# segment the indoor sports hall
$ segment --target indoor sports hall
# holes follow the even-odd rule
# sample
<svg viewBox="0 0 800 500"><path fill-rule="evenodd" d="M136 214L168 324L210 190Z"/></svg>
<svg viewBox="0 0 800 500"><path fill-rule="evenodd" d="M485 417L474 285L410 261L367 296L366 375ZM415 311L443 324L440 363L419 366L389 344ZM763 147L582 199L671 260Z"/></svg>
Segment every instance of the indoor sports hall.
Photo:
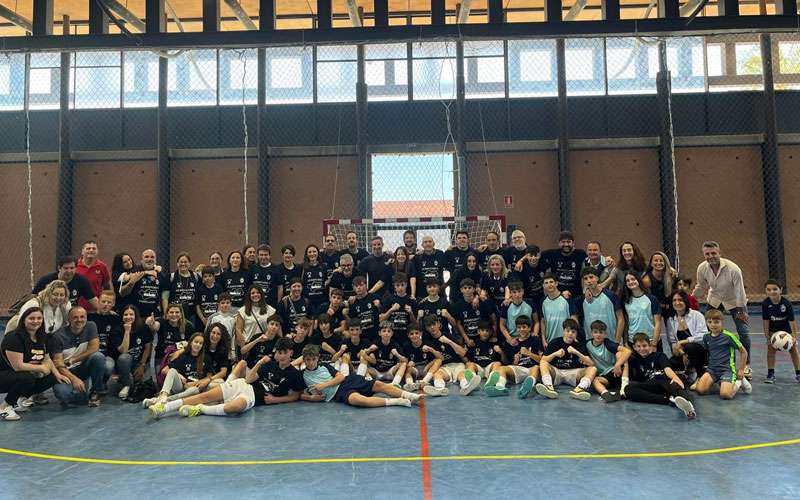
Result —
<svg viewBox="0 0 800 500"><path fill-rule="evenodd" d="M797 0L0 0L0 235L0 499L57 497L276 498L800 498L800 372L795 315L800 301L800 24Z"/></svg>

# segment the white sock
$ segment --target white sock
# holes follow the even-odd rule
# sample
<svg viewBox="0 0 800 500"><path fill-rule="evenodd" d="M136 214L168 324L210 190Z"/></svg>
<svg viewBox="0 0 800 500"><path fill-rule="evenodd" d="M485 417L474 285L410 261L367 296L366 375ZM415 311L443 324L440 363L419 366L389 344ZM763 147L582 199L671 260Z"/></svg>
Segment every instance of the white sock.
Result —
<svg viewBox="0 0 800 500"><path fill-rule="evenodd" d="M460 380L459 384L461 388L466 388L468 384L466 378L464 378Z"/></svg>
<svg viewBox="0 0 800 500"><path fill-rule="evenodd" d="M578 385L578 387L584 390L588 390L591 384L591 380L587 377L583 377L580 381Z"/></svg>
<svg viewBox="0 0 800 500"><path fill-rule="evenodd" d="M385 406L402 406L411 407L411 401L407 399L401 398L385 398Z"/></svg>
<svg viewBox="0 0 800 500"><path fill-rule="evenodd" d="M446 385L443 379L439 378L434 380L434 387L439 388L445 388L445 384Z"/></svg>
<svg viewBox="0 0 800 500"><path fill-rule="evenodd" d="M552 386L553 382L552 378L550 374L546 374L542 375L542 383L547 386Z"/></svg>
<svg viewBox="0 0 800 500"><path fill-rule="evenodd" d="M348 364L344 363L342 363L339 369L339 372L346 376L348 376L350 373L350 368Z"/></svg>
<svg viewBox="0 0 800 500"><path fill-rule="evenodd" d="M200 404L199 408L202 413L206 415L221 416L225 416L226 414L224 411L224 404L210 405L204 405Z"/></svg>
<svg viewBox="0 0 800 500"><path fill-rule="evenodd" d="M535 385L537 381L536 378L537 377L531 376L529 375L527 378L531 379L534 385Z"/></svg>
<svg viewBox="0 0 800 500"><path fill-rule="evenodd" d="M622 378L621 376L621 386L620 393L624 395L626 386L629 384L629 377L627 377L623 376Z"/></svg>
<svg viewBox="0 0 800 500"><path fill-rule="evenodd" d="M363 376L367 375L368 368L366 364L364 363L360 363L357 369L356 374Z"/></svg>
<svg viewBox="0 0 800 500"><path fill-rule="evenodd" d="M392 380L392 384L397 385L398 385L401 383L402 379L401 374L400 376L399 370L395 375Z"/></svg>
<svg viewBox="0 0 800 500"><path fill-rule="evenodd" d="M182 398L178 398L168 402L165 404L165 408L166 412L172 412L177 411L182 405L183 407L183 400Z"/></svg>
<svg viewBox="0 0 800 500"><path fill-rule="evenodd" d="M200 390L197 386L193 386L179 393L172 395L167 398L167 401L172 401L185 398L194 395L199 394Z"/></svg>
<svg viewBox="0 0 800 500"><path fill-rule="evenodd" d="M496 387L503 388L507 387L506 386L507 380L505 377L501 376L500 376L496 385Z"/></svg>
<svg viewBox="0 0 800 500"><path fill-rule="evenodd" d="M423 378L422 382L428 385L433 377L433 374L429 372Z"/></svg>
<svg viewBox="0 0 800 500"><path fill-rule="evenodd" d="M735 392L737 392L740 390L742 383L742 381L740 380L736 380L735 385L734 383L735 388Z"/></svg>
<svg viewBox="0 0 800 500"><path fill-rule="evenodd" d="M420 395L415 393L413 393L406 391L402 391L401 396L402 399L406 399L412 401L416 401L420 399Z"/></svg>

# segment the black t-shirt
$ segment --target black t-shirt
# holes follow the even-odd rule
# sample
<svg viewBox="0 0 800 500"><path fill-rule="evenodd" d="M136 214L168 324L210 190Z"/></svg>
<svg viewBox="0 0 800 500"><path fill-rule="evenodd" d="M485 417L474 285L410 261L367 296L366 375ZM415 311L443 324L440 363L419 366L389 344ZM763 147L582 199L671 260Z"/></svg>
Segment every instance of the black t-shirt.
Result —
<svg viewBox="0 0 800 500"><path fill-rule="evenodd" d="M292 339L292 358L295 359L302 356L302 352L304 348L308 345L314 344L312 336L306 335L301 341L293 336Z"/></svg>
<svg viewBox="0 0 800 500"><path fill-rule="evenodd" d="M473 280L476 288L480 283L481 278L484 274L478 266L474 270L470 270L465 266L463 266L450 277L451 292L451 298L460 293L460 287L461 281L468 278Z"/></svg>
<svg viewBox="0 0 800 500"><path fill-rule="evenodd" d="M528 299L534 303L538 303L544 296L543 287L543 278L548 268L544 261L540 259L536 266L531 266L527 261L523 263L523 267L522 271L513 273L514 277L522 282L524 286L524 298Z"/></svg>
<svg viewBox="0 0 800 500"><path fill-rule="evenodd" d="M348 316L351 318L359 318L361 322L361 336L373 342L377 337L379 325L379 321L380 307L374 304L378 297L373 294L367 294L361 298L356 298L354 302L348 308Z"/></svg>
<svg viewBox="0 0 800 500"><path fill-rule="evenodd" d="M216 282L209 288L204 283L199 282L196 289L195 304L199 306L205 318L208 318L218 311L218 305L219 295L223 292L223 288Z"/></svg>
<svg viewBox="0 0 800 500"><path fill-rule="evenodd" d="M762 303L762 319L769 321L769 333L773 333L779 331L791 332L791 327L790 322L795 320L794 315L793 306L785 297L781 297L778 303L774 304L770 298L766 298Z"/></svg>
<svg viewBox="0 0 800 500"><path fill-rule="evenodd" d="M572 347L584 355L589 355L584 345L576 340L569 344L564 341L563 337L559 337L552 340L548 345L544 353L546 356L554 353L563 348L565 354L561 358L555 357L550 361L550 365L558 369L565 370L572 369L585 368L579 357L569 352L567 348Z"/></svg>
<svg viewBox="0 0 800 500"><path fill-rule="evenodd" d="M389 370L399 362L399 359L395 357L392 351L395 350L402 355L402 351L400 345L392 339L388 345L383 343L380 339L372 345L374 345L378 348L374 353L376 361L374 368L380 372L385 372Z"/></svg>
<svg viewBox="0 0 800 500"><path fill-rule="evenodd" d="M246 359L247 367L252 368L264 355L271 355L274 351L275 345L279 337L256 343L247 354Z"/></svg>
<svg viewBox="0 0 800 500"><path fill-rule="evenodd" d="M5 335L0 346L0 372L5 371L14 371L8 358L7 351L15 352L23 354L23 362L38 365L42 364L48 352L47 347L47 340L42 332L37 337L37 342L31 340L27 332L15 330Z"/></svg>
<svg viewBox="0 0 800 500"><path fill-rule="evenodd" d="M245 295L249 286L249 271L242 269L238 271L227 270L222 273L221 278L221 282L224 290L230 294L232 306L238 308L244 306Z"/></svg>
<svg viewBox="0 0 800 500"><path fill-rule="evenodd" d="M394 304L398 304L401 308L389 314L388 321L392 321L392 327L394 334L394 338L406 339L407 335L408 327L412 322L415 314L415 304L408 294L402 297L395 295L391 295L383 299L382 306L383 311L388 311ZM408 313L405 306L411 306L412 312Z"/></svg>
<svg viewBox="0 0 800 500"><path fill-rule="evenodd" d="M348 338L343 342L347 347L346 352L350 354L351 359L351 363L357 365L359 360L359 355L360 351L367 349L373 344L362 335L359 338L358 343L353 342L352 338Z"/></svg>
<svg viewBox="0 0 800 500"><path fill-rule="evenodd" d="M173 346L180 342L188 339L193 332L189 323L187 321L184 335L181 335L179 328L170 324L165 318L159 319L158 342L156 349L156 359L161 359L163 356L167 346Z"/></svg>
<svg viewBox="0 0 800 500"><path fill-rule="evenodd" d="M302 279L302 268L295 264L291 269L287 268L285 264L281 263L276 266L275 273L277 280L278 286L283 286L283 297L289 295L290 291L290 283L293 278L297 278Z"/></svg>
<svg viewBox="0 0 800 500"><path fill-rule="evenodd" d="M257 285L261 287L265 295L265 301L272 306L275 307L277 303L277 279L275 273L276 266L271 265L266 267L262 267L258 263L249 269L249 279L250 285Z"/></svg>
<svg viewBox="0 0 800 500"><path fill-rule="evenodd" d="M129 340L129 348L127 353L131 356L134 367L141 359L146 345L152 343L153 339L153 334L149 327L144 326L131 332ZM118 348L121 344L124 336L124 328L121 328L116 336L112 336L109 347L113 352L119 352Z"/></svg>
<svg viewBox="0 0 800 500"><path fill-rule="evenodd" d="M478 338L478 323L482 320L489 320L494 311L491 305L486 302L480 302L477 308L471 303L464 302L463 297L454 301L450 309L452 315L456 322L461 325L468 337L474 340Z"/></svg>
<svg viewBox="0 0 800 500"><path fill-rule="evenodd" d="M68 291L68 298L73 306L78 306L78 298L83 298L88 301L96 297L88 280L79 274L75 274L71 280L66 284ZM45 289L48 284L55 280L59 279L57 271L46 275L38 280L32 291L34 295Z"/></svg>
<svg viewBox="0 0 800 500"><path fill-rule="evenodd" d="M376 255L369 255L360 261L358 268L360 272L364 274L367 278L367 283L370 290L379 281L384 280L388 267L386 263L387 257L386 255L374 256ZM384 281L383 286L380 291L382 295L387 289L391 288L391 281L387 282Z"/></svg>
<svg viewBox="0 0 800 500"><path fill-rule="evenodd" d="M346 309L346 304L342 303L331 315L329 311L331 307L330 303L326 302L320 305L314 313L316 315L324 313L329 314L331 321L331 329L335 329L340 327L342 323L345 319L344 312L345 307Z"/></svg>
<svg viewBox="0 0 800 500"><path fill-rule="evenodd" d="M423 367L435 359L434 353L422 351L425 345L431 346L430 342L424 341L417 348L410 342L405 346L404 353L412 363L418 366Z"/></svg>
<svg viewBox="0 0 800 500"><path fill-rule="evenodd" d="M276 361L273 359L268 362L261 365L258 372L258 379L252 385L255 397L255 406L265 405L264 397L269 394L276 397L288 396L290 392L301 392L304 386L301 373L294 367L290 365L282 369Z"/></svg>
<svg viewBox="0 0 800 500"><path fill-rule="evenodd" d="M541 339L537 336L530 335L527 339L524 340L517 338L518 343L515 347L508 344L504 345L508 363L524 367L532 367L538 365L538 362L527 356L524 356L520 354L518 359L515 359L516 355L520 353L521 349L524 347L535 354L541 355L544 350L542 344ZM578 345L577 341L571 345ZM555 367L555 362L550 363Z"/></svg>
<svg viewBox="0 0 800 500"><path fill-rule="evenodd" d="M98 337L100 345L99 350L105 355L115 358L120 354L114 349L109 349L109 344L112 337L121 333L122 325L122 320L120 316L116 314L100 314L96 313L89 313L87 317L89 321L94 322L97 328Z"/></svg>
<svg viewBox="0 0 800 500"><path fill-rule="evenodd" d="M453 247L445 252L446 263L445 265L446 269L450 272L451 276L465 266L466 260L469 253L474 253L474 249L470 247L464 250L457 247ZM458 285L454 281L453 284Z"/></svg>
<svg viewBox="0 0 800 500"><path fill-rule="evenodd" d="M429 314L436 315L440 321L442 334L449 335L450 331L450 326L448 320L444 317L443 312L448 311L449 313L449 303L444 297L440 296L436 301L431 301L427 296L418 303L418 310L423 312L422 318Z"/></svg>
<svg viewBox="0 0 800 500"><path fill-rule="evenodd" d="M131 294L131 303L137 306L141 317L145 318L154 313L157 317L160 313L161 297L163 291L168 291L169 283L168 278L159 272L156 277L148 275L143 276L133 287Z"/></svg>
<svg viewBox="0 0 800 500"><path fill-rule="evenodd" d="M360 275L357 271L353 271L350 276L345 276L345 274L341 272L333 273L329 286L329 288L334 288L342 291L344 299L347 299L355 294L352 282L355 277Z"/></svg>
<svg viewBox="0 0 800 500"><path fill-rule="evenodd" d="M430 279L436 279L439 283L443 283L443 273L445 269L446 259L444 252L435 248L431 254L422 253L416 256L414 261L417 271L417 297L424 297L426 294L426 281Z"/></svg>
<svg viewBox="0 0 800 500"><path fill-rule="evenodd" d="M326 272L326 280L331 278L333 272L339 265L340 251L335 251L329 254L325 251L321 251L319 254L319 259L323 266Z"/></svg>
<svg viewBox="0 0 800 500"><path fill-rule="evenodd" d="M484 368L496 361L501 361L501 354L495 351L494 348L499 344L495 341L484 341L477 337L474 341L475 345L467 350L467 359Z"/></svg>
<svg viewBox="0 0 800 500"><path fill-rule="evenodd" d="M169 286L169 304L177 303L183 306L185 317L192 317L196 314L195 310L196 298L196 291L200 281L194 273L190 272L189 276L182 276L177 272L172 274Z"/></svg>
<svg viewBox="0 0 800 500"><path fill-rule="evenodd" d="M369 253L364 249L359 248L354 252L347 248L340 252L340 256L345 254L349 254L353 259L353 266L355 270L360 265L361 261L369 256Z"/></svg>
<svg viewBox="0 0 800 500"><path fill-rule="evenodd" d="M488 269L488 261L491 256L496 254L504 257L504 250L501 246L496 249L492 250L488 248L481 252L478 252L478 265L480 269L484 272ZM508 265L508 262L505 263Z"/></svg>
<svg viewBox="0 0 800 500"><path fill-rule="evenodd" d="M343 341L339 335L333 334L327 337L323 336L321 332L317 331L311 338L311 344L317 345L321 347L320 352L320 362L327 362L331 361L333 354L330 353L322 349L322 344L325 343L335 351L339 350ZM293 353L293 357L298 357L302 353Z"/></svg>
<svg viewBox="0 0 800 500"><path fill-rule="evenodd" d="M207 347L206 353L208 364L205 365L206 374L213 375L219 372L224 368L230 368L230 360L227 352L223 352L220 348L215 351L210 351Z"/></svg>
<svg viewBox="0 0 800 500"><path fill-rule="evenodd" d="M189 347L188 345L183 354L169 363L169 367L176 370L185 377L191 380L198 380L204 377L211 363L207 356L203 358L203 372L200 372L198 365L200 358L192 356L189 351Z"/></svg>
<svg viewBox="0 0 800 500"><path fill-rule="evenodd" d="M568 255L564 255L560 249L550 249L541 253L541 261L552 271L556 278L558 285L558 289L562 291L566 290L570 291L573 295L579 295L581 292L581 280L580 273L584 262L587 257L586 252L581 249L575 249Z"/></svg>
<svg viewBox="0 0 800 500"><path fill-rule="evenodd" d="M506 265L508 269L513 270L516 263L526 255L527 251L527 247L521 248L523 249L518 249L513 246L508 246L503 249L501 254L504 259Z"/></svg>
<svg viewBox="0 0 800 500"><path fill-rule="evenodd" d="M498 307L501 305L505 298L505 290L508 283L507 277L497 276L493 276L486 273L483 274L479 285L481 290L486 292L489 299Z"/></svg>
<svg viewBox="0 0 800 500"><path fill-rule="evenodd" d="M413 261L409 261L402 269L397 269L398 266L394 263L386 266L385 273L383 280L385 284L386 293L395 293L393 282L394 275L400 272L406 273L406 293L410 295L411 293L411 278L417 279L417 268ZM424 284L417 283L417 286L424 286Z"/></svg>
<svg viewBox="0 0 800 500"><path fill-rule="evenodd" d="M308 298L311 303L317 305L326 300L327 296L325 285L326 277L326 270L322 264L302 268L303 295Z"/></svg>
<svg viewBox="0 0 800 500"><path fill-rule="evenodd" d="M310 317L312 310L309 302L306 298L301 296L298 300L294 300L289 296L285 296L278 305L277 310L278 315L281 317L283 330L284 333L294 332L298 321L304 318Z"/></svg>
<svg viewBox="0 0 800 500"><path fill-rule="evenodd" d="M452 346L442 341L443 335L435 339L431 336L429 339L431 346L443 355L443 364L454 363L458 363L462 362L462 358L455 351Z"/></svg>
<svg viewBox="0 0 800 500"><path fill-rule="evenodd" d="M628 361L629 367L629 376L631 381L641 382L649 380L659 376L665 376L664 370L670 366L669 358L663 353L653 352L642 358L638 353L634 352Z"/></svg>

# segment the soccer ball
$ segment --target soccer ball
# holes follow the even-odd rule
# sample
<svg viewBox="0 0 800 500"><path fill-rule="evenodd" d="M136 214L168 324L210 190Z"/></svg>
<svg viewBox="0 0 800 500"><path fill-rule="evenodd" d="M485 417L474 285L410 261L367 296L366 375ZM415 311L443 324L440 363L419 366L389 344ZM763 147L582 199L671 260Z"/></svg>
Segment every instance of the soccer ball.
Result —
<svg viewBox="0 0 800 500"><path fill-rule="evenodd" d="M778 331L773 334L770 339L770 343L772 347L776 350L781 351L787 351L791 349L794 344L794 338L788 333L784 331Z"/></svg>

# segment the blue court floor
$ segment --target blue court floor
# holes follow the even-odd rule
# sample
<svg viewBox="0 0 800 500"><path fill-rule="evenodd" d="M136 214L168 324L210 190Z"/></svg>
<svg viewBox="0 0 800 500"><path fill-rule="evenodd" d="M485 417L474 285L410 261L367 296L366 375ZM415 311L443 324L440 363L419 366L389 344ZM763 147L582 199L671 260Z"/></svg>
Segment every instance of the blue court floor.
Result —
<svg viewBox="0 0 800 500"><path fill-rule="evenodd" d="M271 498L589 498L800 498L800 384L794 381L789 355L778 355L777 385L763 385L766 352L763 335L753 335L754 394L726 402L715 396L695 397L699 419L689 422L674 408L623 402L607 405L595 397L587 403L569 399L565 389L560 400L501 398L488 399L481 391L465 398L458 395L428 400L424 408L355 409L339 404L298 403L258 408L236 418L200 417L186 420L176 416L152 422L142 408L108 396L103 407L62 409L55 402L26 413L20 422L0 422L0 498L233 498L256 497Z"/></svg>

